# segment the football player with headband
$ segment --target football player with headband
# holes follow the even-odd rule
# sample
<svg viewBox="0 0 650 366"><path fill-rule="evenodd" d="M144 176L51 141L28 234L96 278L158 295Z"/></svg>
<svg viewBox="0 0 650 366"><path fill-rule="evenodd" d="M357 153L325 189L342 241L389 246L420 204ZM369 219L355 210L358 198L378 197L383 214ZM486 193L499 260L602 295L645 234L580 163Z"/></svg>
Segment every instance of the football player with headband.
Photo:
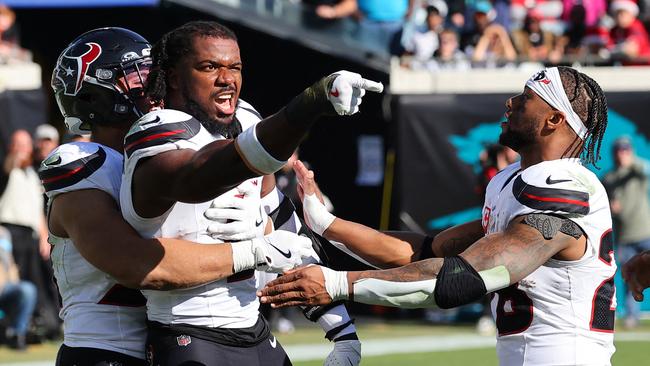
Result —
<svg viewBox="0 0 650 366"><path fill-rule="evenodd" d="M126 161L120 199L123 216L144 237L169 235L201 242L258 236L263 233L267 216L261 212L261 197L262 176L280 169L318 117L325 114L350 115L356 113L366 90L381 92L382 85L347 71L341 71L322 79L297 96L281 111L263 120L251 105L239 99L242 81L242 62L236 37L232 31L215 22L191 22L166 34L152 49L154 64L147 89L150 97L170 108L148 113L133 125L125 140ZM230 365L290 365L288 357L259 314L254 272L245 253L250 252L251 247L232 245L233 264L237 268L248 269L230 277L191 289L174 291L145 291L149 329L148 348L154 364L169 365L190 362ZM354 331L350 320L336 313L327 323L330 335L338 337L346 329L345 337ZM209 208L226 208L229 216L211 215ZM277 252L287 256L295 256L295 250L278 246ZM222 226L234 218L237 230L229 231ZM344 341L334 348L338 355L346 349ZM356 336L338 339L358 342ZM289 233L279 229L270 234ZM222 232L218 235L210 232L213 228ZM222 220L216 223L207 219Z"/></svg>
<svg viewBox="0 0 650 366"><path fill-rule="evenodd" d="M204 245L177 239L144 239L123 219L118 205L123 159L122 151L124 137L134 121L150 108L142 90L151 66L150 45L142 36L122 28L102 28L87 32L75 39L60 55L51 81L55 96L69 131L79 134L92 134L92 142L78 142L61 145L44 160L39 171L48 199L48 225L54 271L62 301L61 316L64 320L64 340L57 357L57 365L145 365L146 318L145 299L136 288L165 289L192 287L217 280L248 269L278 271L298 265L302 257L311 253L310 241L293 234L281 232L224 245ZM276 251L272 244L284 250L291 250L294 255L287 258ZM233 264L233 247L238 247L239 259Z"/></svg>
<svg viewBox="0 0 650 366"><path fill-rule="evenodd" d="M583 166L582 162L594 164L598 161L601 142L607 125L607 103L603 92L595 80L570 67L553 67L538 72L528 80L522 93L507 100L500 142L521 154L521 161L508 166L489 182L483 210L483 219L451 228L428 240L415 234L401 234L395 244L418 249L410 252L422 260L397 268L373 271L335 271L319 266L293 270L271 282L259 293L262 302L278 306L323 304L342 299L366 303L402 307L454 307L478 300L487 293L494 293L492 308L498 330L497 351L501 365L610 365L614 349L613 341L615 301L614 275L617 267L613 256L611 215L605 190L596 176ZM325 212L313 193L313 175L297 162L296 171L303 183L305 218L311 228L322 233L327 238L341 242L359 256L381 262L386 259L373 253L373 244L393 237L335 217ZM408 262L408 255L397 259L398 265Z"/></svg>

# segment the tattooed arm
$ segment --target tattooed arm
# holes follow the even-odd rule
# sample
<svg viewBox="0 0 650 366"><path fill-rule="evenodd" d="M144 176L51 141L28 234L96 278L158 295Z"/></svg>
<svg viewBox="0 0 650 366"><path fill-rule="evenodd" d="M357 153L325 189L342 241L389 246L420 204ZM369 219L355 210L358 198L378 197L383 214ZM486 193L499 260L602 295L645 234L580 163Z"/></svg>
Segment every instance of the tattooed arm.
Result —
<svg viewBox="0 0 650 366"><path fill-rule="evenodd" d="M436 235L432 244L432 251L435 257L441 258L460 254L472 244L484 236L483 228L480 220L476 220L449 228Z"/></svg>
<svg viewBox="0 0 650 366"><path fill-rule="evenodd" d="M512 221L504 232L489 235L478 241L460 255L478 271L485 270L503 265L508 271L510 278L510 284L516 283L531 273L552 257L563 260L578 260L584 253L587 239L584 235L577 239L563 233L559 232L550 240L546 240L538 230L528 225L523 223L523 216ZM541 225L546 224L542 221Z"/></svg>
<svg viewBox="0 0 650 366"><path fill-rule="evenodd" d="M326 304L334 300L349 299L365 303L408 307L417 306L435 306L434 295L437 279L445 259L428 259L397 268L377 271L347 272L337 272L316 266L295 270L271 282L259 294L263 303L272 303L277 307L281 306ZM538 268L551 257L558 256L562 259L574 259L580 253L584 253L586 238L582 235L578 240L559 231L551 240L546 240L537 229L522 223L523 218L516 218L504 232L485 236L461 254L467 263L475 269L484 281L485 289L490 292L517 282ZM492 277L495 273L501 277L496 280Z"/></svg>

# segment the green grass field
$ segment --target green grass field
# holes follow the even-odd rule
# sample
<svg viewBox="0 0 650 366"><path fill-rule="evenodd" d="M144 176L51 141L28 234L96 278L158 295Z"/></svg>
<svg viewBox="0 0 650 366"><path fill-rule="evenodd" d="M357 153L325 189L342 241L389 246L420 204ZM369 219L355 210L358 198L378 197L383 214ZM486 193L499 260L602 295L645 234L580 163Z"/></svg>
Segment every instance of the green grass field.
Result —
<svg viewBox="0 0 650 366"><path fill-rule="evenodd" d="M497 366L498 364L494 349L478 349L474 350L451 351L410 354L401 354L372 357L364 357L361 364L365 366L386 366L401 365L418 366L433 365L456 366ZM650 346L647 342L616 342L617 351L613 358L612 363L615 366L633 366L648 365L650 358ZM322 365L322 361L310 361L308 362L298 362L294 364L297 366L317 366Z"/></svg>
<svg viewBox="0 0 650 366"><path fill-rule="evenodd" d="M379 356L363 356L362 365L375 366L404 365L415 366L433 365L458 366L464 365L483 366L494 366L498 364L494 347L479 348L432 352L422 352L391 354L387 354ZM395 340L396 342L407 337L437 336L443 338L447 336L474 336L474 328L470 326L441 326L425 325L413 322L375 322L359 324L358 331L362 340ZM650 345L648 341L635 341L632 336L630 340L616 342L617 351L612 360L613 366L636 366L649 364L650 356ZM15 352L5 348L0 348L0 364L24 362L26 366L31 362L54 361L59 342L52 342L41 345L30 346L27 352ZM290 334L278 335L279 341L287 348L297 345L309 344L331 346L323 337L322 331L314 327L301 327L294 333ZM650 321L644 321L641 327L633 334L643 336L646 340L650 335ZM295 366L313 366L322 365L322 359L305 361L294 361ZM622 335L628 333L622 330L617 333Z"/></svg>

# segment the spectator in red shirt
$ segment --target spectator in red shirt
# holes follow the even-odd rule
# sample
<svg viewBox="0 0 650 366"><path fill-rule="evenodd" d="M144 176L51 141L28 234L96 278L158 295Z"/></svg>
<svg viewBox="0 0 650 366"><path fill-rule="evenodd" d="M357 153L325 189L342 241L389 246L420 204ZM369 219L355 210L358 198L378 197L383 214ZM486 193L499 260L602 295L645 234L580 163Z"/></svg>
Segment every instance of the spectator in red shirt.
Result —
<svg viewBox="0 0 650 366"><path fill-rule="evenodd" d="M612 53L612 58L622 60L624 64L646 64L650 63L650 43L647 32L640 20L636 18L639 12L639 9L636 3L630 0L615 0L611 5L611 11L615 18L617 24L610 30L610 42L609 47Z"/></svg>

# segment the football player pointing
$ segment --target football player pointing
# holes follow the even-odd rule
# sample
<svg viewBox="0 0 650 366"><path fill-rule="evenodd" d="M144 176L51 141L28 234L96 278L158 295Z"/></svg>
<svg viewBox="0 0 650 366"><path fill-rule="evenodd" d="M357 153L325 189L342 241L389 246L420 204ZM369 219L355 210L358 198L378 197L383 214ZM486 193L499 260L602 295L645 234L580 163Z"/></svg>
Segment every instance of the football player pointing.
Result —
<svg viewBox="0 0 650 366"><path fill-rule="evenodd" d="M607 122L607 104L602 90L594 80L572 68L558 67L543 70L529 79L522 93L506 101L506 121L502 123L501 143L514 149L521 155L521 160L500 172L489 184L483 209L483 220L454 227L440 234L422 253L436 257L388 270L356 272L337 272L317 266L292 271L272 282L261 291L262 301L281 306L297 304L324 304L333 300L346 299L364 303L406 307L453 307L476 301L487 293L494 292L492 307L498 329L497 351L501 365L608 365L615 349L613 343L615 292L613 277L616 269L612 248L611 215L605 190L595 175L581 165L581 154L586 163L596 163ZM320 227L326 237L336 237L361 256L370 256L368 236L382 240L370 229L325 214L310 193L308 172L298 165L298 172L306 185L304 203L307 221L311 227ZM421 245L422 237L412 240Z"/></svg>
<svg viewBox="0 0 650 366"><path fill-rule="evenodd" d="M238 206L239 199L257 201L245 212L259 218L261 175L273 173L282 167L316 119L323 114L355 114L366 90L381 91L381 84L363 79L360 75L342 71L322 79L297 96L281 111L262 121L250 105L238 99L242 81L242 64L235 35L225 27L213 22L191 22L165 35L153 49L154 65L148 88L153 99L163 101L169 109L150 112L135 123L125 139L125 171L120 198L122 213L127 220L142 236L173 236L206 243L214 241L209 229L216 226L207 220L205 212L212 206ZM284 365L290 363L283 349L269 332L267 323L259 316L253 268L262 258L251 258L246 254L257 249L255 240L231 244L233 265L238 275L187 290L169 291L145 291L149 324L148 344L155 364L170 365L191 362L231 365ZM293 247L283 247L283 241L274 241L275 253L298 258ZM290 234L285 231L275 231L271 235Z"/></svg>

